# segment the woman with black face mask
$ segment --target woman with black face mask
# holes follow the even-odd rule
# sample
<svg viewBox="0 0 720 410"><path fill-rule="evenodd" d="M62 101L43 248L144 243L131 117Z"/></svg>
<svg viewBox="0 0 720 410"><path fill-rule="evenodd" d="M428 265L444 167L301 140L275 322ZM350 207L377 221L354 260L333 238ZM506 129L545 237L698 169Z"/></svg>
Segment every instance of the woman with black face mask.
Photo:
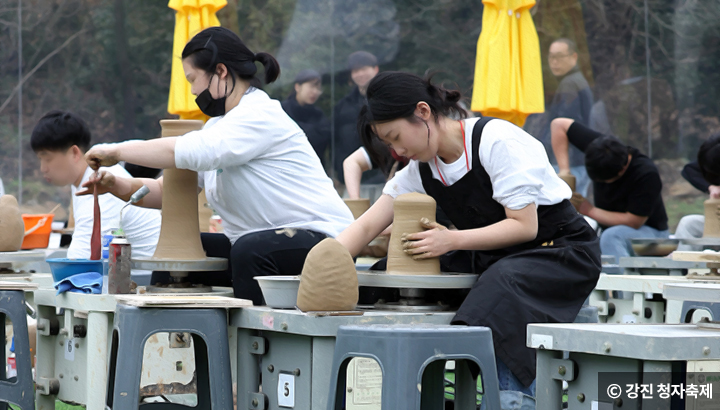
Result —
<svg viewBox="0 0 720 410"><path fill-rule="evenodd" d="M223 220L224 234L202 234L202 242L208 256L229 258L229 266L225 274L190 274L189 279L215 286L233 286L235 296L262 304L262 294L253 276L300 274L307 252L322 239L335 236L352 222L352 215L339 197L302 129L284 112L279 102L271 99L260 88L255 61L265 66L265 83L275 82L280 72L278 63L269 53L252 53L232 31L214 26L199 33L185 46L182 55L183 68L199 107L210 118L203 129L182 136L95 146L86 153L86 161L95 169L122 161L157 168L177 168L198 171L200 186L205 188L208 201ZM141 201L144 207L161 208L162 179L121 179L102 172L87 184L89 193L95 183L99 193L109 192L125 200L145 183L152 191ZM154 274L153 284L161 279Z"/></svg>

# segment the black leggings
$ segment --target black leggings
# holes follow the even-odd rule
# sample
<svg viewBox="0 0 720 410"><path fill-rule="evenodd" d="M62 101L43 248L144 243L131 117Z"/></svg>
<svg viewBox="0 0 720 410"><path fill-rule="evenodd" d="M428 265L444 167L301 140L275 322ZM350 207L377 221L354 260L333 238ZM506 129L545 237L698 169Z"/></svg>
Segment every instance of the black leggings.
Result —
<svg viewBox="0 0 720 410"><path fill-rule="evenodd" d="M201 233L201 241L208 257L220 257L228 259L228 267L226 271L204 272L189 272L188 281L192 283L201 283L205 285L233 287L235 297L250 300L256 305L263 305L264 301L258 283L252 277L275 275L300 275L308 252L328 235L314 231L299 229L280 229L255 232L242 236L231 246L230 242L224 234L212 233ZM168 283L170 280L168 272L153 272L151 283Z"/></svg>

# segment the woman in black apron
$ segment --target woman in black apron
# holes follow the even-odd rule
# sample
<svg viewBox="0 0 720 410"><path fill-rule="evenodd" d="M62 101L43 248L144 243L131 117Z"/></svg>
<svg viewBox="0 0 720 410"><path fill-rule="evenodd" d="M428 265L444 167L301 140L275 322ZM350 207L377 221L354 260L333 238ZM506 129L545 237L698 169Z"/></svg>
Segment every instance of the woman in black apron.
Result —
<svg viewBox="0 0 720 410"><path fill-rule="evenodd" d="M378 138L412 161L387 184L380 199L362 216L336 238L355 255L393 220L393 197L408 192L426 193L434 198L458 230L449 230L436 223L426 223L424 232L407 235L404 245L407 253L418 259L440 256L443 271L473 272L481 275L454 316L453 323L488 327L492 329L501 390L513 390L534 397L535 351L526 347L526 327L528 323L553 323L572 322L595 285L601 268L599 242L596 234L570 204L571 190L554 172L539 141L511 123L491 118L452 120L449 115L465 115L458 105L460 92L446 90L412 74L396 72L383 72L374 78L368 87L368 103L361 111L358 127L366 147L372 147L371 139Z"/></svg>

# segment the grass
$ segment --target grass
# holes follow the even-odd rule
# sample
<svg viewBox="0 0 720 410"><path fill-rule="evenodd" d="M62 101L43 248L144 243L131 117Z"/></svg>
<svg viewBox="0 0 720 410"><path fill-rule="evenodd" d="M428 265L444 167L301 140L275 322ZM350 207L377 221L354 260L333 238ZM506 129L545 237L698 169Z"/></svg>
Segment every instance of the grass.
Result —
<svg viewBox="0 0 720 410"><path fill-rule="evenodd" d="M74 406L66 404L60 401L56 401L55 405L55 409L58 410L84 410L85 408L86 407L78 406ZM20 408L10 404L9 408L15 410L20 410Z"/></svg>
<svg viewBox="0 0 720 410"><path fill-rule="evenodd" d="M55 409L58 410L80 410L85 408L81 406L74 406L64 403L60 401L56 401L56 404Z"/></svg>

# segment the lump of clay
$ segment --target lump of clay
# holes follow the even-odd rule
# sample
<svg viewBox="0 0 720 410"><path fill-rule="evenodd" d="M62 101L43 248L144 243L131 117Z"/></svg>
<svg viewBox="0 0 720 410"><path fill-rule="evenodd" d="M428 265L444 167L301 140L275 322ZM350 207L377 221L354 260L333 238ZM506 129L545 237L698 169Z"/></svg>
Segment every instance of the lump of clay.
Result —
<svg viewBox="0 0 720 410"><path fill-rule="evenodd" d="M304 311L347 311L355 309L359 296L359 290L355 264L348 250L335 239L327 238L312 248L308 254L300 278L300 282L297 300L297 307Z"/></svg>
<svg viewBox="0 0 720 410"><path fill-rule="evenodd" d="M364 199L344 199L345 204L349 207L353 215L354 219L358 219L361 215L369 209L370 205L370 200L366 198Z"/></svg>
<svg viewBox="0 0 720 410"><path fill-rule="evenodd" d="M703 237L708 238L715 238L720 237L720 199L709 199L704 202L704 209L705 219Z"/></svg>
<svg viewBox="0 0 720 410"><path fill-rule="evenodd" d="M0 198L0 252L16 251L20 249L24 236L24 225L17 200L13 195L5 195Z"/></svg>
<svg viewBox="0 0 720 410"><path fill-rule="evenodd" d="M562 172L558 174L559 178L563 180L564 182L568 184L568 185L574 193L575 192L576 186L576 179L574 175L570 173L566 173Z"/></svg>
<svg viewBox="0 0 720 410"><path fill-rule="evenodd" d="M388 252L387 269L387 274L410 275L440 275L440 263L437 257L420 260L415 260L409 255L404 252L401 238L403 234L410 234L425 231L420 222L423 217L435 222L436 208L436 201L430 196L418 193L409 193L398 196L394 201L394 218Z"/></svg>

